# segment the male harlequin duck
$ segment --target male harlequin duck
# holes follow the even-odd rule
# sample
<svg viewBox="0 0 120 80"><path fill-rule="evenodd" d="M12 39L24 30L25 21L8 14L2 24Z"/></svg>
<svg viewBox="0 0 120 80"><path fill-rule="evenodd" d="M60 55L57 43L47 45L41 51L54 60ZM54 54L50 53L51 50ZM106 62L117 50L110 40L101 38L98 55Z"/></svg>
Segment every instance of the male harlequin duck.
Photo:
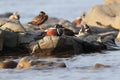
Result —
<svg viewBox="0 0 120 80"><path fill-rule="evenodd" d="M74 36L75 33L71 30L62 26L63 25L57 24L55 25L57 26L55 26L57 30L57 32L60 36L61 35Z"/></svg>
<svg viewBox="0 0 120 80"><path fill-rule="evenodd" d="M92 34L92 32L90 28L87 24L83 24L85 25L81 26L81 28L79 32L80 33L87 33Z"/></svg>
<svg viewBox="0 0 120 80"><path fill-rule="evenodd" d="M13 12L13 13L9 18L9 20L19 20L20 18L19 14L17 13L19 12Z"/></svg>
<svg viewBox="0 0 120 80"><path fill-rule="evenodd" d="M84 26L86 34L87 33L92 34L92 32L90 28L86 23Z"/></svg>
<svg viewBox="0 0 120 80"><path fill-rule="evenodd" d="M44 32L46 32L46 36L57 36L57 32L56 28L49 28L49 29Z"/></svg>
<svg viewBox="0 0 120 80"><path fill-rule="evenodd" d="M61 36L63 33L63 26L58 24L55 24L53 28L50 28L45 31L47 36Z"/></svg>
<svg viewBox="0 0 120 80"><path fill-rule="evenodd" d="M55 27L56 28L57 36L61 36L63 33L63 29L64 27L63 26L59 24L55 24L54 28Z"/></svg>
<svg viewBox="0 0 120 80"><path fill-rule="evenodd" d="M56 36L60 36L65 35L70 36L74 36L75 33L71 30L62 26L63 25L57 24L53 27L55 28L50 28L46 31L46 35L49 36L53 36L51 35Z"/></svg>
<svg viewBox="0 0 120 80"><path fill-rule="evenodd" d="M38 26L44 23L48 20L48 16L45 12L41 11L39 15L32 19L32 21L28 22L28 24L32 24L33 25Z"/></svg>

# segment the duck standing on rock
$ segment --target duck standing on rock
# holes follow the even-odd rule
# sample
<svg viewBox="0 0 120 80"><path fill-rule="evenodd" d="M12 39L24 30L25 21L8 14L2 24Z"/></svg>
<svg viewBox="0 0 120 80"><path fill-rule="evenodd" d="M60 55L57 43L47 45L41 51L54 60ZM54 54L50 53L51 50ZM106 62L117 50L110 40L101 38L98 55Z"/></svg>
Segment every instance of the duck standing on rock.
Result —
<svg viewBox="0 0 120 80"><path fill-rule="evenodd" d="M79 32L80 33L87 33L92 34L92 32L90 28L87 24L83 24L85 25L81 26L81 28Z"/></svg>
<svg viewBox="0 0 120 80"><path fill-rule="evenodd" d="M84 26L86 34L87 33L92 34L92 32L90 28L86 23Z"/></svg>
<svg viewBox="0 0 120 80"><path fill-rule="evenodd" d="M41 11L39 15L32 19L32 21L28 22L28 24L32 24L33 25L38 26L42 24L48 20L48 16L45 12Z"/></svg>
<svg viewBox="0 0 120 80"><path fill-rule="evenodd" d="M63 25L57 24L56 24L55 28L56 28L58 33L60 34L58 35L65 35L70 36L74 36L75 33L71 30L62 26Z"/></svg>
<svg viewBox="0 0 120 80"><path fill-rule="evenodd" d="M56 28L50 28L47 30L45 30L46 34L46 36L57 36L57 32Z"/></svg>
<svg viewBox="0 0 120 80"><path fill-rule="evenodd" d="M69 36L74 36L75 33L71 30L62 26L63 25L57 24L53 27L55 28L50 28L46 31L46 35L49 36L53 36L51 35L58 36L66 35Z"/></svg>
<svg viewBox="0 0 120 80"><path fill-rule="evenodd" d="M9 20L14 21L15 20L19 20L20 18L20 14L19 16L18 12L13 12L13 13L9 18Z"/></svg>
<svg viewBox="0 0 120 80"><path fill-rule="evenodd" d="M49 36L61 36L63 33L63 26L58 24L54 24L56 25L52 28L47 29L46 31L46 35Z"/></svg>

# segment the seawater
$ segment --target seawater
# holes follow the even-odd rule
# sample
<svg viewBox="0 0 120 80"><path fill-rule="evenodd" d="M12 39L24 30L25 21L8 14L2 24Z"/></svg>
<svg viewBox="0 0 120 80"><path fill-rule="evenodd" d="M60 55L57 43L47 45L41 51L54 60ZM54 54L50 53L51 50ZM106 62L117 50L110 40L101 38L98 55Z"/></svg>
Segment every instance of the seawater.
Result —
<svg viewBox="0 0 120 80"><path fill-rule="evenodd" d="M93 5L98 4L102 4L103 2L103 0L58 0L60 1L56 0L33 0L35 1L27 0L22 1L24 0L0 0L0 7L1 5L0 13L9 12L11 12L18 11L21 17L21 21L22 23L26 23L32 19L34 17L39 14L40 11L44 11L51 17L55 17L62 18L72 21L77 17L81 15L84 12L88 12L88 11Z"/></svg>
<svg viewBox="0 0 120 80"><path fill-rule="evenodd" d="M71 58L65 59L67 58L60 58L61 60L62 61L66 63L67 67L67 68L44 68L33 68L21 70L13 69L1 69L0 72L0 80L119 80L120 78L120 52L119 50L117 51L104 51L105 54L98 53L94 53L86 55L81 55ZM60 1L56 0L0 0L0 4L1 8L0 9L0 13L11 12L18 11L21 17L21 19L20 19L22 23L26 23L29 21L41 11L45 11L49 16L54 17L63 18L72 21L77 17L81 15L83 11L84 12L88 12L91 7L96 4L102 4L103 2L103 0L58 0ZM111 68L95 69L97 70L92 69L92 66L97 63L98 63L110 65L112 66ZM117 45L120 46L120 44Z"/></svg>

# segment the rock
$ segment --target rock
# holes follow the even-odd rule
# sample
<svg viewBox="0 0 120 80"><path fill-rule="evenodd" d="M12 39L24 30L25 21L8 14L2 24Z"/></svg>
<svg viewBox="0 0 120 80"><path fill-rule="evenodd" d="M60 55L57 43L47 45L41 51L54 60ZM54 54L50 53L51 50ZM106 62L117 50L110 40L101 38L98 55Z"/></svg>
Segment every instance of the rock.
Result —
<svg viewBox="0 0 120 80"><path fill-rule="evenodd" d="M95 43L97 44L92 43L82 40L81 39L76 37L62 36L61 37L55 36L45 36L44 38L40 40L36 43L31 44L31 48L32 52L31 54L36 57L69 57L75 55L82 54L80 53L85 53L96 52L101 51L102 47L101 49L101 44L97 43L99 44Z"/></svg>
<svg viewBox="0 0 120 80"><path fill-rule="evenodd" d="M19 44L28 44L33 41L34 41L38 38L39 39L41 39L40 33L28 32L26 33L21 33L17 34L19 35L18 42L19 40Z"/></svg>
<svg viewBox="0 0 120 80"><path fill-rule="evenodd" d="M6 23L2 26L1 27L2 30L10 30L14 32L25 32L25 30L23 26L18 22L20 21L10 21Z"/></svg>
<svg viewBox="0 0 120 80"><path fill-rule="evenodd" d="M4 62L0 62L0 69L5 69L10 68L13 69L11 68L16 68L17 64L17 62L13 61L2 61Z"/></svg>
<svg viewBox="0 0 120 80"><path fill-rule="evenodd" d="M59 21L59 19L55 17L49 17L48 20L43 24L46 25L54 25L58 23Z"/></svg>
<svg viewBox="0 0 120 80"><path fill-rule="evenodd" d="M4 38L4 33L1 29L0 32L0 50L1 52L3 48Z"/></svg>
<svg viewBox="0 0 120 80"><path fill-rule="evenodd" d="M18 63L17 67L15 68L20 69L25 69L30 68L32 64L28 58L26 57L24 57L21 59L20 60Z"/></svg>
<svg viewBox="0 0 120 80"><path fill-rule="evenodd" d="M35 67L66 67L65 63L61 62L57 62L45 61L39 61L39 60L27 57L23 57L19 62L17 66L17 69L27 69L34 66Z"/></svg>
<svg viewBox="0 0 120 80"><path fill-rule="evenodd" d="M104 68L110 68L112 66L108 65L106 65L97 63L91 68L95 69Z"/></svg>
<svg viewBox="0 0 120 80"><path fill-rule="evenodd" d="M116 38L116 41L120 42L120 30Z"/></svg>
<svg viewBox="0 0 120 80"><path fill-rule="evenodd" d="M49 56L50 55L50 51L51 53L52 51L56 46L58 42L59 38L60 37L54 36L47 36L42 39L36 42L34 43L36 44L31 44L32 46L32 55L35 54L33 55L37 55L37 54L41 56L44 55L45 56Z"/></svg>
<svg viewBox="0 0 120 80"><path fill-rule="evenodd" d="M58 23L59 24L63 25L62 26L71 30L75 33L78 33L78 31L80 28L75 26L75 24L67 20L61 19L60 19Z"/></svg>
<svg viewBox="0 0 120 80"><path fill-rule="evenodd" d="M116 42L115 41L118 34L118 31L113 31L109 32L103 33L98 34L102 37L100 37L101 39L101 43L102 41L104 45L105 44L108 50L115 50L119 48L116 44Z"/></svg>
<svg viewBox="0 0 120 80"><path fill-rule="evenodd" d="M100 43L102 47L103 46L103 49L109 49L109 50L113 50L118 48L115 48L117 46L115 42L115 40L118 33L118 31L102 32L102 33L99 33L99 32L96 34L96 33L89 34L89 33L79 33L79 35L76 35L78 38L82 39L82 40L90 42L90 43L95 43L96 44L97 43L97 44ZM99 42L97 43L97 42Z"/></svg>
<svg viewBox="0 0 120 80"><path fill-rule="evenodd" d="M63 62L57 62L45 61L40 61L42 62L38 61L38 64L35 66L40 67L54 67L52 68L56 67L65 68L66 66L67 65Z"/></svg>
<svg viewBox="0 0 120 80"><path fill-rule="evenodd" d="M83 21L82 22L83 25L85 23L92 26L101 27L99 28L113 27L115 29L116 29L120 30L120 26L119 28L120 22L119 23L120 19L120 10L119 12L120 5L118 4L113 4L109 5L104 4L100 5L97 5L93 6L87 14Z"/></svg>
<svg viewBox="0 0 120 80"><path fill-rule="evenodd" d="M19 38L18 34L13 32L7 31L3 31L4 33L4 45L3 43L4 47L13 48L18 46L19 44L18 38Z"/></svg>
<svg viewBox="0 0 120 80"><path fill-rule="evenodd" d="M0 27L4 25L4 24L8 22L7 20L0 20Z"/></svg>
<svg viewBox="0 0 120 80"><path fill-rule="evenodd" d="M120 2L119 0L105 0L105 3L108 4L119 4Z"/></svg>
<svg viewBox="0 0 120 80"><path fill-rule="evenodd" d="M75 33L78 33L78 30L81 28L75 27L75 24L67 20L55 18L50 17L47 21L48 22L46 22L43 24L39 26L40 30L47 30L49 28L54 27L54 25L59 24L64 25L62 26L71 30Z"/></svg>
<svg viewBox="0 0 120 80"><path fill-rule="evenodd" d="M119 41L118 39L119 39L119 36L118 36L119 30L115 29L114 28L108 27L107 28L100 28L101 27L89 26L90 29L92 33L91 35L85 32L79 32L79 34L78 35L75 35L83 39L88 41L96 41L99 38L101 37L102 39L101 42L108 42L113 40L118 40ZM80 26L83 27L83 25ZM109 39L107 39L109 37ZM80 30L81 31L81 29ZM111 38L110 38L111 37ZM109 46L110 46L110 45Z"/></svg>
<svg viewBox="0 0 120 80"><path fill-rule="evenodd" d="M8 12L0 14L0 18L9 18L10 15L12 15L12 12Z"/></svg>
<svg viewBox="0 0 120 80"><path fill-rule="evenodd" d="M48 28L52 27L56 24L58 24L59 20L58 18L54 17L49 17L47 21L43 24L39 26L39 29L43 31L48 29Z"/></svg>
<svg viewBox="0 0 120 80"><path fill-rule="evenodd" d="M100 26L98 27L93 26L89 26L92 32L97 34L109 32L117 32L117 34L119 30L115 29L111 27L101 28Z"/></svg>
<svg viewBox="0 0 120 80"><path fill-rule="evenodd" d="M39 35L41 35L41 33L30 32L22 33L18 33L7 30L2 30L2 31L4 34L3 38L1 38L0 40L2 41L2 39L4 39L4 42L3 43L4 47L11 48L19 47L19 45L23 44L24 45L29 44L29 43L38 39L39 39L43 38ZM2 45L1 43L1 47L2 49ZM2 35L0 36L2 37ZM1 32L1 34L2 34L2 33Z"/></svg>
<svg viewBox="0 0 120 80"><path fill-rule="evenodd" d="M33 32L41 29L37 26L32 25L28 24L24 24L23 27L24 27L26 31L33 31Z"/></svg>
<svg viewBox="0 0 120 80"><path fill-rule="evenodd" d="M20 47L18 46L22 44L24 45L29 44L31 42L42 38L41 34L42 36L42 32L34 32L30 31L22 32L23 33L19 32L15 32L8 29L5 30L2 30L4 34L4 38L3 36L4 42L4 47L12 48L16 47Z"/></svg>
<svg viewBox="0 0 120 80"><path fill-rule="evenodd" d="M116 41L120 42L120 30L116 38Z"/></svg>
<svg viewBox="0 0 120 80"><path fill-rule="evenodd" d="M58 67L65 68L66 66L67 65L63 62L57 62L59 63L55 62L53 64L54 67Z"/></svg>

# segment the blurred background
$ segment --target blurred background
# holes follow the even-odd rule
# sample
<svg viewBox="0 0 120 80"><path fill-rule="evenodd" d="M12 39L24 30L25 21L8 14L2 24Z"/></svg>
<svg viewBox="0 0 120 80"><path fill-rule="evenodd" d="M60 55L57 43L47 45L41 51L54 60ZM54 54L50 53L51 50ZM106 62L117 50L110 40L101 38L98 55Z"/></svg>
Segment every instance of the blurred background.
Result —
<svg viewBox="0 0 120 80"><path fill-rule="evenodd" d="M39 14L40 11L45 11L49 16L54 17L62 18L72 21L77 17L81 15L83 11L84 12L87 12L92 6L96 4L100 4L103 3L103 0L58 0L60 1L56 0L0 0L0 6L1 6L0 10L0 14L7 12L11 12L18 11L21 17L21 19L20 19L22 23L26 23L32 19L34 17Z"/></svg>

